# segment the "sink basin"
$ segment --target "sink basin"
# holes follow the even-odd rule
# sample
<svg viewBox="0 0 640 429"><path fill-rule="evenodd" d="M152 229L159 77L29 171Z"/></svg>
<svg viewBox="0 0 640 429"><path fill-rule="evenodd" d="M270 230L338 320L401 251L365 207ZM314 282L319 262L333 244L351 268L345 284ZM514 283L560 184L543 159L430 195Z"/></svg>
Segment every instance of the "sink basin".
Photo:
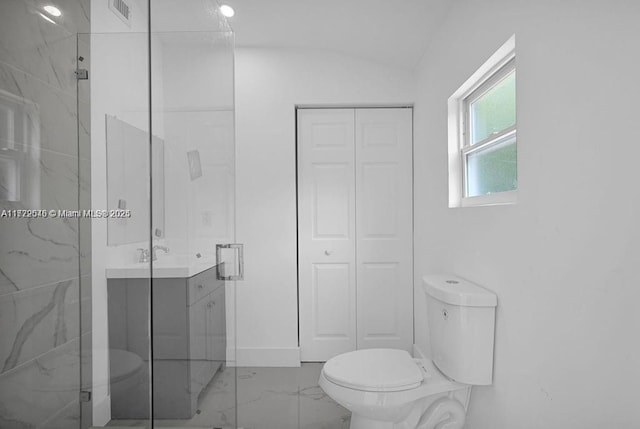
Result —
<svg viewBox="0 0 640 429"><path fill-rule="evenodd" d="M189 278L217 265L214 257L207 257L197 258L193 256L177 254L169 254L167 255L160 255L157 260L152 262L124 264L115 266L107 267L105 271L107 278L151 278L151 272L154 278Z"/></svg>

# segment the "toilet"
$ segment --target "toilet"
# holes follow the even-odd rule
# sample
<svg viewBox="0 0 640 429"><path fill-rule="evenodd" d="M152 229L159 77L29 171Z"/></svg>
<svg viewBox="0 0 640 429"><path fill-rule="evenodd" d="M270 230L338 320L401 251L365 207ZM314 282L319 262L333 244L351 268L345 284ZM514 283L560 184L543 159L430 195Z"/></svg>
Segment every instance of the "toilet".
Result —
<svg viewBox="0 0 640 429"><path fill-rule="evenodd" d="M135 353L130 351L113 348L109 350L109 374L111 405L111 419L144 419L149 417L149 370L148 366L142 358Z"/></svg>
<svg viewBox="0 0 640 429"><path fill-rule="evenodd" d="M413 358L406 350L388 349L366 349L349 352L333 357L324 364L318 384L327 395L352 412L350 429L458 429L463 428L472 385L488 385L492 383L495 316L497 297L493 292L461 278L451 275L429 275L423 277L422 288L427 305L428 335L431 348L431 358Z"/></svg>

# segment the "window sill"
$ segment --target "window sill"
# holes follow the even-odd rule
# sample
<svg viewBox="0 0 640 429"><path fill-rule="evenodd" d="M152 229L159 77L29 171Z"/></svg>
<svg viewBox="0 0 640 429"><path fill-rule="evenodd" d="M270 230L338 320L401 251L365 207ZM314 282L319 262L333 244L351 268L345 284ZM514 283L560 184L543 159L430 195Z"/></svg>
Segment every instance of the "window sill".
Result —
<svg viewBox="0 0 640 429"><path fill-rule="evenodd" d="M510 191L506 192L502 192L498 193L472 197L465 197L461 199L461 203L459 207L476 207L483 206L506 205L510 205L517 204L517 191Z"/></svg>

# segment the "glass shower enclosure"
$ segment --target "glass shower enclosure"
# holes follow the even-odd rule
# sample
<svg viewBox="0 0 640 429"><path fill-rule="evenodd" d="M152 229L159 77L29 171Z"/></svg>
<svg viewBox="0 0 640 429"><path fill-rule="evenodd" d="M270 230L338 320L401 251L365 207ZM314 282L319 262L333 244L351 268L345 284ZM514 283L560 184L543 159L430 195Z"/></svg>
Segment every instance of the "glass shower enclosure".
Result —
<svg viewBox="0 0 640 429"><path fill-rule="evenodd" d="M201 427L236 428L235 283L242 278L242 249L235 240L234 37L215 1L180 1L155 0L136 2L107 1L103 7L93 3L91 33L78 35L78 70L87 72L90 100L91 193L92 209L107 214L91 221L93 345L85 360L91 363L92 382L86 389L93 399L93 426L144 427Z"/></svg>

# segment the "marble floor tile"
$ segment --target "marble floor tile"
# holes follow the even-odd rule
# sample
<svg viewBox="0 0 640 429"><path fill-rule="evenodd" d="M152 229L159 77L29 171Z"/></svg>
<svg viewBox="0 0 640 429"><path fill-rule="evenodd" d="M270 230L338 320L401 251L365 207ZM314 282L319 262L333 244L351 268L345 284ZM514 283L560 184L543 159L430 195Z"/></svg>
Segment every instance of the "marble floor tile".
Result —
<svg viewBox="0 0 640 429"><path fill-rule="evenodd" d="M234 428L236 419L238 428L249 429L349 429L350 413L327 396L317 384L322 365L321 363L303 363L300 368L227 368L216 376L200 397L198 413L190 420L156 420L153 426L157 428ZM130 427L150 427L149 422L141 420L114 420L107 426L115 428ZM236 395L238 405L235 409ZM237 377L237 386L233 381Z"/></svg>

